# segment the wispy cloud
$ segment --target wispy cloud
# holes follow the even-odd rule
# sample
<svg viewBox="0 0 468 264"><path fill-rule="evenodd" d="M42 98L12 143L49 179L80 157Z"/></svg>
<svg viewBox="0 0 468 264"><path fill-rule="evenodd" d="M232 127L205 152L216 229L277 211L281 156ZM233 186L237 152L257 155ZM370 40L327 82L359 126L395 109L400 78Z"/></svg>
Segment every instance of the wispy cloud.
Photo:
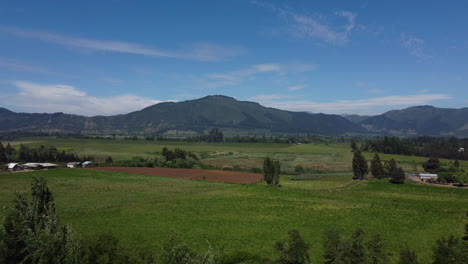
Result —
<svg viewBox="0 0 468 264"><path fill-rule="evenodd" d="M317 17L305 15L289 9L276 6L272 4L259 1L252 1L252 3L256 5L272 12L285 21L288 26L288 32L293 35L300 38L308 38L321 41L335 45L343 45L349 42L349 37L351 33L356 27L356 20L357 14L347 11L338 11L334 13L334 15L345 19L345 23L341 22L341 24L333 26L324 19L323 16Z"/></svg>
<svg viewBox="0 0 468 264"><path fill-rule="evenodd" d="M368 93L375 94L380 94L385 92L384 90L380 89L372 89L368 90Z"/></svg>
<svg viewBox="0 0 468 264"><path fill-rule="evenodd" d="M296 86L292 86L287 89L290 91L296 91L301 90L306 87L303 85L294 85Z"/></svg>
<svg viewBox="0 0 468 264"><path fill-rule="evenodd" d="M398 107L407 107L415 105L429 104L439 100L444 100L451 99L451 96L444 94L417 94L419 95L395 96L387 96L356 100L343 100L331 102L318 102L302 100L300 101L295 100L281 101L266 99L258 99L259 103L271 107L294 111L302 111L332 114L341 114L345 113L352 114L376 114Z"/></svg>
<svg viewBox="0 0 468 264"><path fill-rule="evenodd" d="M42 66L34 65L30 63L17 60L16 59L0 57L0 68L2 68L13 71L36 73L52 75L60 76L73 77L77 77L72 75L57 72L48 68Z"/></svg>
<svg viewBox="0 0 468 264"><path fill-rule="evenodd" d="M29 111L42 112L62 112L89 116L100 115L111 115L127 113L132 111L139 110L145 107L161 102L162 101L127 94L125 95L102 97L98 97L89 95L87 93L69 85L62 85L40 84L23 81L15 81L11 83L19 90L16 94L6 96L1 94L2 101L8 105L25 109Z"/></svg>
<svg viewBox="0 0 468 264"><path fill-rule="evenodd" d="M315 71L319 67L314 64L285 64L271 63L269 64L259 64L253 65L247 68L229 72L225 73L219 73L209 74L205 76L204 87L212 89L217 88L224 86L231 85L237 85L242 83L247 80L252 78L258 74L275 73L283 75L289 72L306 72Z"/></svg>
<svg viewBox="0 0 468 264"><path fill-rule="evenodd" d="M159 49L135 43L128 42L101 40L96 40L76 37L68 36L42 31L29 30L13 27L0 26L0 31L6 33L20 37L36 39L64 46L80 48L98 51L114 52L148 56L155 57L161 57L181 59L199 60L204 61L217 61L225 59L229 57L237 56L245 53L244 49L237 47L227 47L218 45L211 43L200 43L192 45L189 49L175 51Z"/></svg>
<svg viewBox="0 0 468 264"><path fill-rule="evenodd" d="M425 41L424 39L412 36L405 33L402 33L400 36L403 47L407 49L410 54L418 58L418 59L425 60L432 58L432 56L428 55L425 51Z"/></svg>

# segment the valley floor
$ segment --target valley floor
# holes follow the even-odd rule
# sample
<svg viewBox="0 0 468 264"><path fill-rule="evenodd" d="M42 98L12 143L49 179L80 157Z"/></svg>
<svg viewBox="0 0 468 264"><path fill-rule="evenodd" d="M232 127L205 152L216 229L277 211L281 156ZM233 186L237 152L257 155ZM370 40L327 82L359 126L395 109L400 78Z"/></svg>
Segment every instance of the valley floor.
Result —
<svg viewBox="0 0 468 264"><path fill-rule="evenodd" d="M168 239L171 231L180 232L189 245L200 250L206 250L209 244L218 249L230 252L241 250L265 256L273 256L273 242L286 238L288 230L297 228L311 246L311 254L315 263L321 261L321 245L324 229L335 228L349 235L358 227L362 227L368 234L381 233L390 249L396 254L401 246L407 245L416 250L423 264L429 262L433 246L437 238L451 234L462 236L464 225L467 221L468 202L468 190L452 188L439 188L411 182L400 185L393 185L384 180L351 181L348 176L341 177L335 176L306 181L292 181L290 176L281 177L280 188L267 187L264 183L249 185L201 181L82 169L59 169L54 170L12 174L0 174L0 217L6 216L15 192L29 192L32 176L42 176L47 180L56 200L58 213L62 224L70 223L74 229L86 237L97 233L111 232L118 236L127 245L134 248L149 248L159 250L162 242Z"/></svg>

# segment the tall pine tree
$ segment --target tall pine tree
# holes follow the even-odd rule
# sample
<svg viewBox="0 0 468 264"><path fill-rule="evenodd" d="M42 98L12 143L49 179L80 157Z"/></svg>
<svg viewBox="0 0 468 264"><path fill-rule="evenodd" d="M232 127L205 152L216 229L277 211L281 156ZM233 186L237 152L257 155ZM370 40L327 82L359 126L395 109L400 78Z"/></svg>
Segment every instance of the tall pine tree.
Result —
<svg viewBox="0 0 468 264"><path fill-rule="evenodd" d="M380 179L384 177L384 169L380 158L378 154L376 152L373 159L372 159L370 168L372 175L376 178Z"/></svg>
<svg viewBox="0 0 468 264"><path fill-rule="evenodd" d="M369 170L367 162L365 158L359 149L357 149L354 153L353 162L352 160L353 174L354 174L353 179L363 179L366 174L367 174Z"/></svg>

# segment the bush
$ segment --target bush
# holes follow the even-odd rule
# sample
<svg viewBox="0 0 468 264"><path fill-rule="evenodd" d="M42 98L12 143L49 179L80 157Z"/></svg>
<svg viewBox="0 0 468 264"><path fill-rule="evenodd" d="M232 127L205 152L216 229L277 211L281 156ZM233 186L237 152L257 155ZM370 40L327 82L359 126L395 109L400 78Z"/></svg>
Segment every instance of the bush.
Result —
<svg viewBox="0 0 468 264"><path fill-rule="evenodd" d="M310 257L308 251L310 247L300 235L298 230L291 230L287 232L289 236L286 241L280 241L274 244L274 248L280 255L279 259L279 263L286 264L305 264L310 263Z"/></svg>
<svg viewBox="0 0 468 264"><path fill-rule="evenodd" d="M303 167L299 165L298 164L295 168L295 173L297 174L301 174L305 172L305 171L304 167Z"/></svg>

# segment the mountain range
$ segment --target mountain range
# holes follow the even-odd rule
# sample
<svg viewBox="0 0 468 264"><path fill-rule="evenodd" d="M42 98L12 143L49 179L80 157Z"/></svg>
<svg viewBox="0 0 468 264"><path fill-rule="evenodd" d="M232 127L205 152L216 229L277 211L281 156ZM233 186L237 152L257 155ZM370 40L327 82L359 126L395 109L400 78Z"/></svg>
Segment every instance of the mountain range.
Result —
<svg viewBox="0 0 468 264"><path fill-rule="evenodd" d="M261 131L267 133L312 134L336 136L361 134L396 135L468 136L468 108L456 109L438 108L430 106L420 106L399 110L393 110L377 116L373 116L314 114L303 112L292 112L262 106L256 102L240 101L226 96L214 95L198 99L179 102L169 102L161 103L127 114L111 116L97 116L89 117L71 114L57 113L50 114L46 113L16 113L4 108L0 108L0 131L30 131L99 134L108 133L133 134L137 133L154 134L162 134L169 131L181 131L195 133L202 133L210 128L217 127L223 130L242 131Z"/></svg>

